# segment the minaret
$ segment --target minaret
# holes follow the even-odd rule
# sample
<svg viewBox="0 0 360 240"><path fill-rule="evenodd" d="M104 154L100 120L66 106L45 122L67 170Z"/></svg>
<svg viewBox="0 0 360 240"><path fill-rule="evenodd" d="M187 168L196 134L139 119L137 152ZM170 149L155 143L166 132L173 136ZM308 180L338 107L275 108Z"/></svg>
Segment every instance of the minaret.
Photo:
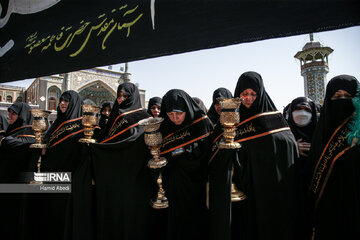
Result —
<svg viewBox="0 0 360 240"><path fill-rule="evenodd" d="M298 52L294 57L300 60L301 68L301 74L304 78L304 88L305 96L311 99L317 103L323 104L325 92L326 80L326 76L329 71L328 62L328 56L334 51L330 47L326 47L322 46L319 42L315 42L312 33L310 35L310 42L306 43L302 50Z"/></svg>

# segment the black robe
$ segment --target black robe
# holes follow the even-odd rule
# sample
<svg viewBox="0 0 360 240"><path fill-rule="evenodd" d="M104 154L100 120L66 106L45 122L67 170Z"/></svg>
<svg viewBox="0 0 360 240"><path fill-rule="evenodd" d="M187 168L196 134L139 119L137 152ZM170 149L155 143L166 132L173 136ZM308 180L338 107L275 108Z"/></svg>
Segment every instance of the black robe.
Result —
<svg viewBox="0 0 360 240"><path fill-rule="evenodd" d="M165 193L169 201L169 209L160 211L166 211L167 217L160 222L167 222L167 229L159 229L159 231L167 231L167 239L171 240L176 239L208 239L208 212L206 208L206 197L207 163L209 151L208 137L212 128L212 124L198 104L186 93L181 90L170 90L163 98L160 116L164 118L160 128L163 138L163 140L160 154L168 160L168 164L162 170ZM167 115L167 111L172 113L173 109L185 111L186 115L184 122L180 125L174 125Z"/></svg>
<svg viewBox="0 0 360 240"><path fill-rule="evenodd" d="M24 227L26 233L24 237L26 239L72 239L73 231L78 231L78 229L73 229L73 205L74 187L77 183L77 172L82 162L82 144L78 142L80 138L84 137L82 122L82 99L80 95L74 91L70 90L63 93L60 97L68 100L69 104L64 114L57 107L57 118L46 133L44 139L48 146L47 150L45 155L41 156L41 172L71 172L72 178L72 193L52 193L28 194L27 198L26 215ZM40 155L39 152L33 156L34 162L32 171L36 171L36 161ZM83 204L87 204L86 200ZM36 226L42 226L41 228Z"/></svg>
<svg viewBox="0 0 360 240"><path fill-rule="evenodd" d="M298 97L292 101L288 107L288 117L287 121L291 130L294 135L296 141L300 139L304 142L311 143L313 135L317 122L316 106L314 102L310 99L305 97ZM296 173L298 176L300 190L302 194L301 200L302 218L301 228L305 230L308 226L308 213L306 212L307 206L306 207L307 201L308 188L307 181L307 176L306 169L309 165L309 152L307 152L308 157L300 155L297 157L295 162L296 168ZM308 125L303 127L299 127L295 122L292 113L296 108L299 104L306 106L311 109L312 114L311 121ZM303 235L304 237L307 235Z"/></svg>
<svg viewBox="0 0 360 240"><path fill-rule="evenodd" d="M331 100L331 97L339 90L345 90L354 97L358 89L359 83L355 77L344 75L340 75L330 80L327 86L325 98L318 125L315 130L313 138L310 156L309 176L311 177L309 188L310 212L308 222L312 223L312 229L308 231L313 234L314 239L325 239L329 240L336 239L360 239L360 233L359 229L360 223L360 144L352 145L352 141L347 138L348 134L352 131L358 131L359 121L356 129L351 129L351 123L356 120L356 116L352 117L354 110L354 105L351 99L343 99ZM353 100L357 99L356 114L360 111L360 95L359 90L356 97Z"/></svg>
<svg viewBox="0 0 360 240"><path fill-rule="evenodd" d="M33 118L30 112L31 108L25 103L17 102L8 108L15 110L18 114L18 119L8 127L4 138L1 143L0 150L0 167L1 171L0 176L0 184L25 183L23 177L22 173L29 171L28 166L30 160L29 156L32 152L32 149L29 149L30 144L35 143L35 136L31 126ZM20 235L21 227L22 210L21 206L22 200L22 193L0 193L0 230L2 239L19 239Z"/></svg>
<svg viewBox="0 0 360 240"><path fill-rule="evenodd" d="M298 187L294 170L294 159L297 154L296 144L292 134L280 112L276 112L276 108L264 89L261 76L256 73L248 72L241 76L237 85L234 96L239 98L241 91L251 87L257 94L257 98L249 109L243 106L240 107L240 116L241 122L238 126L235 140L242 145L240 149L218 149L218 143L221 139L222 130L220 125L216 125L212 139L212 155L210 164L209 177L210 191L209 189L211 220L211 229L210 233L211 239L296 239L298 232L296 228L299 215L297 196ZM230 191L232 180L237 188L246 194L246 199L239 202L231 203ZM232 168L234 168L234 174L232 178Z"/></svg>

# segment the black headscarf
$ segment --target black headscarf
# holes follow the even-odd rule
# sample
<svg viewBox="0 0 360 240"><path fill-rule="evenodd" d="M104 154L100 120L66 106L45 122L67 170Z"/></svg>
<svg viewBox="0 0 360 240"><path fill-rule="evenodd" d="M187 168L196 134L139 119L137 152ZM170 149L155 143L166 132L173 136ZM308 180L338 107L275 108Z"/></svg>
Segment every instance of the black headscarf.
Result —
<svg viewBox="0 0 360 240"><path fill-rule="evenodd" d="M13 130L22 126L29 125L31 125L33 120L33 117L30 111L32 109L31 108L28 104L21 102L17 102L13 104L8 108L8 112L10 109L12 110L16 113L18 114L18 118L14 123L9 125L7 129L6 134L7 136L11 134L10 132Z"/></svg>
<svg viewBox="0 0 360 240"><path fill-rule="evenodd" d="M207 114L212 123L215 124L218 120L220 116L217 112L215 108L215 104L218 103L217 98L233 98L232 94L228 89L224 88L219 88L214 91L212 99L213 101L211 106Z"/></svg>
<svg viewBox="0 0 360 240"><path fill-rule="evenodd" d="M60 98L60 103L62 99L63 99L69 102L69 104L65 112L63 114L58 105L57 108L57 118L46 133L44 140L48 141L50 136L54 130L56 130L59 125L64 122L69 120L78 118L82 116L82 109L81 105L83 104L83 100L81 96L76 92L72 90L68 90L63 93Z"/></svg>
<svg viewBox="0 0 360 240"><path fill-rule="evenodd" d="M153 115L151 111L151 107L155 105L159 106L160 107L161 107L162 99L159 97L153 97L149 99L148 107L147 111L148 115L149 113L152 117Z"/></svg>
<svg viewBox="0 0 360 240"><path fill-rule="evenodd" d="M105 137L109 132L111 128L111 127L118 116L129 111L141 108L141 103L139 91L136 85L132 83L128 82L119 85L117 91L117 98L116 98L112 109L110 114L109 119L104 132L103 133ZM124 101L119 105L117 100L118 96L119 98L120 92L126 93L127 99Z"/></svg>
<svg viewBox="0 0 360 240"><path fill-rule="evenodd" d="M197 97L193 97L193 98L198 105L202 108L205 113L207 112L207 109L204 103L201 99Z"/></svg>
<svg viewBox="0 0 360 240"><path fill-rule="evenodd" d="M177 89L172 89L166 93L163 97L160 115L158 116L164 118L163 124L162 122L161 127L163 133L169 133L181 128L189 124L193 121L201 117L206 115L202 108L197 104L193 98L188 95L185 91ZM167 112L186 112L185 119L181 125L177 125L172 122L167 115Z"/></svg>
<svg viewBox="0 0 360 240"><path fill-rule="evenodd" d="M276 111L277 110L273 102L265 90L262 78L258 73L254 72L244 72L239 78L234 93L234 97L240 97L240 93L249 88L256 92L257 96L250 108L246 108L242 103L240 109L240 117L242 121L250 117L260 113L272 111Z"/></svg>
<svg viewBox="0 0 360 240"><path fill-rule="evenodd" d="M354 112L354 107L352 103L352 99L343 99L331 100L331 97L339 90L344 90L351 94L353 98L356 94L359 83L355 77L347 75L340 75L333 78L329 81L327 85L325 97L319 120L313 136L311 151L310 156L313 161L317 161L319 158L326 144L337 127L348 117Z"/></svg>
<svg viewBox="0 0 360 240"><path fill-rule="evenodd" d="M101 113L105 110L106 107L110 107L110 112L111 110L113 105L114 104L110 102L106 102L104 103L103 103L101 108L100 111L100 115L99 126L101 129L105 128L107 122L109 118L109 116L107 116Z"/></svg>
<svg viewBox="0 0 360 240"><path fill-rule="evenodd" d="M288 115L288 123L291 130L294 135L296 140L301 139L306 142L311 142L312 137L317 121L316 108L314 102L310 99L306 97L298 97L291 102L289 106ZM295 122L293 118L292 113L296 108L296 107L301 105L306 107L310 109L312 114L311 121L308 125L303 127L299 127Z"/></svg>

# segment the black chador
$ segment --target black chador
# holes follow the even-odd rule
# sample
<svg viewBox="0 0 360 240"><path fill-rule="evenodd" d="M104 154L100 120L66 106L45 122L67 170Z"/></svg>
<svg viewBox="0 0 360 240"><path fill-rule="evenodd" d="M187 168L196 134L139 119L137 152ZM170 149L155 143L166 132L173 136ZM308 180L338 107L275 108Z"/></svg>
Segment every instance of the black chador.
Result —
<svg viewBox="0 0 360 240"><path fill-rule="evenodd" d="M216 124L220 116L216 110L215 106L218 102L217 99L220 98L231 98L233 97L231 92L228 89L224 88L219 88L214 91L212 100L213 100L212 104L207 114L209 118L214 125Z"/></svg>
<svg viewBox="0 0 360 240"><path fill-rule="evenodd" d="M209 180L209 196L211 219L211 228L210 233L211 239L297 239L296 224L298 216L298 208L296 192L297 188L294 170L294 158L297 154L296 144L291 131L281 113L277 111L273 103L264 88L261 76L254 72L247 72L239 77L234 96L240 98L240 93L249 88L256 92L257 97L249 108L241 105L240 110L240 122L237 127L235 141L241 143L241 148L237 150L225 149L219 149L218 144L222 137L221 123L217 124L212 135L212 155L210 159ZM231 182L246 195L246 199L239 202L231 202Z"/></svg>
<svg viewBox="0 0 360 240"><path fill-rule="evenodd" d="M212 128L212 124L204 112L199 106L188 94L181 90L171 90L164 95L162 103L160 116L164 118L160 128L163 138L163 140L160 154L168 160L168 164L163 170L163 178L164 186L169 202L169 206L167 219L162 220L167 223L167 239L207 239L208 235L208 213L206 207L206 195L207 165L209 149L208 137ZM177 125L171 121L168 114L172 112L185 112L185 119L181 124Z"/></svg>
<svg viewBox="0 0 360 240"><path fill-rule="evenodd" d="M0 150L0 184L15 184L24 183L24 181L22 173L29 171L28 166L30 158L27 156L31 155L31 150L29 149L29 145L35 142L35 137L31 126L33 118L30 112L31 108L25 103L18 102L8 107L18 115L18 119L13 123L8 126L5 136L1 141ZM18 239L20 233L21 209L21 193L2 193L0 196L0 213L1 211L0 230L2 239Z"/></svg>
<svg viewBox="0 0 360 240"><path fill-rule="evenodd" d="M80 138L84 137L83 131L83 127L81 123L82 117L82 110L81 106L83 102L81 96L75 91L70 90L63 93L60 98L60 102L64 100L69 103L64 113L58 105L57 110L57 118L45 134L44 142L48 144L45 155L41 156L41 172L71 172L72 178L72 193L52 193L30 194L28 197L27 214L25 223L26 239L71 239L73 234L73 230L79 231L77 229L73 229L72 224L73 219L72 206L74 194L74 189L77 185L76 176L80 164L82 152L82 144L78 142ZM40 154L33 156L36 161L40 156ZM36 163L34 163L33 170L36 171Z"/></svg>
<svg viewBox="0 0 360 240"><path fill-rule="evenodd" d="M152 224L157 225L151 219L151 212L150 200L153 195L152 191L153 183L147 163L151 157L150 152L144 141L143 129L137 124L140 120L150 117L141 107L139 93L137 87L131 83L125 83L118 86L118 97L121 92L127 96L127 99L119 105L116 100L110 116L107 129L107 136L102 143L90 145L90 156L93 164L96 210L96 239L101 240L110 240L114 239L131 240L135 240L148 239L151 234Z"/></svg>
<svg viewBox="0 0 360 240"><path fill-rule="evenodd" d="M107 143L118 142L129 137L134 134L138 125L138 121L151 116L146 113L146 109L142 108L140 98L139 91L137 87L132 83L124 83L118 86L117 93L117 99L122 93L127 98L119 104L119 100L115 100L114 105L110 114L109 119L105 128L102 134L104 136L101 143Z"/></svg>
<svg viewBox="0 0 360 240"><path fill-rule="evenodd" d="M360 220L360 147L358 142L360 121L358 114L360 110L360 93L357 92L359 84L356 78L348 75L340 75L330 80L327 86L325 98L318 125L315 130L310 154L311 166L308 171L311 177L309 192L312 219L307 220L312 223L312 230L313 238L317 240L328 239L326 240L345 239L360 239L360 231L359 233ZM346 91L349 96L331 99L338 90Z"/></svg>

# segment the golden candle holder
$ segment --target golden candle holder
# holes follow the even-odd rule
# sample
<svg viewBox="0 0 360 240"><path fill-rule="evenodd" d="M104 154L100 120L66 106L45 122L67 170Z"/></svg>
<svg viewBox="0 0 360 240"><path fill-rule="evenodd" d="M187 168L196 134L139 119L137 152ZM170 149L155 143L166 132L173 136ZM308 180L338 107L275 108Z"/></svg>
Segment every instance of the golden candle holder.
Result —
<svg viewBox="0 0 360 240"><path fill-rule="evenodd" d="M166 166L167 162L166 158L158 156L160 155L160 148L162 140L162 135L160 131L159 130L161 123L163 120L163 118L148 118L140 121L139 120L139 125L143 127L144 129L144 139L146 144L149 148L153 158L149 160L148 164L148 168L149 167L153 169L161 168L165 166Z"/></svg>
<svg viewBox="0 0 360 240"><path fill-rule="evenodd" d="M94 134L94 130L98 122L100 107L95 106L91 105L82 105L83 115L82 120L82 124L84 127L84 132L85 138L83 138L79 139L79 142L84 143L97 143L96 139L92 138Z"/></svg>
<svg viewBox="0 0 360 240"><path fill-rule="evenodd" d="M236 135L236 125L239 123L240 119L239 109L242 99L240 98L218 98L217 100L219 103L221 107L220 122L223 128L223 133L224 139L220 141L219 146L219 148L224 149L236 149L241 147L240 143L234 142L234 139Z"/></svg>
<svg viewBox="0 0 360 240"><path fill-rule="evenodd" d="M156 169L161 168L167 165L167 161L165 157L160 157L160 148L162 140L162 135L159 129L163 118L152 118L142 119L144 120L139 121L139 125L144 128L144 139L145 143L149 148L153 158L149 160L148 165L149 168ZM165 192L162 186L162 176L161 171L157 180L158 189L157 196L151 202L151 206L155 209L163 209L168 207L168 201L165 195Z"/></svg>
<svg viewBox="0 0 360 240"><path fill-rule="evenodd" d="M30 145L30 148L47 148L47 144L43 144L43 140L45 131L47 130L49 126L48 121L48 117L51 112L49 111L38 109L32 109L34 110L30 110L30 111L34 118L32 125L32 128L34 131L36 142L36 143Z"/></svg>

